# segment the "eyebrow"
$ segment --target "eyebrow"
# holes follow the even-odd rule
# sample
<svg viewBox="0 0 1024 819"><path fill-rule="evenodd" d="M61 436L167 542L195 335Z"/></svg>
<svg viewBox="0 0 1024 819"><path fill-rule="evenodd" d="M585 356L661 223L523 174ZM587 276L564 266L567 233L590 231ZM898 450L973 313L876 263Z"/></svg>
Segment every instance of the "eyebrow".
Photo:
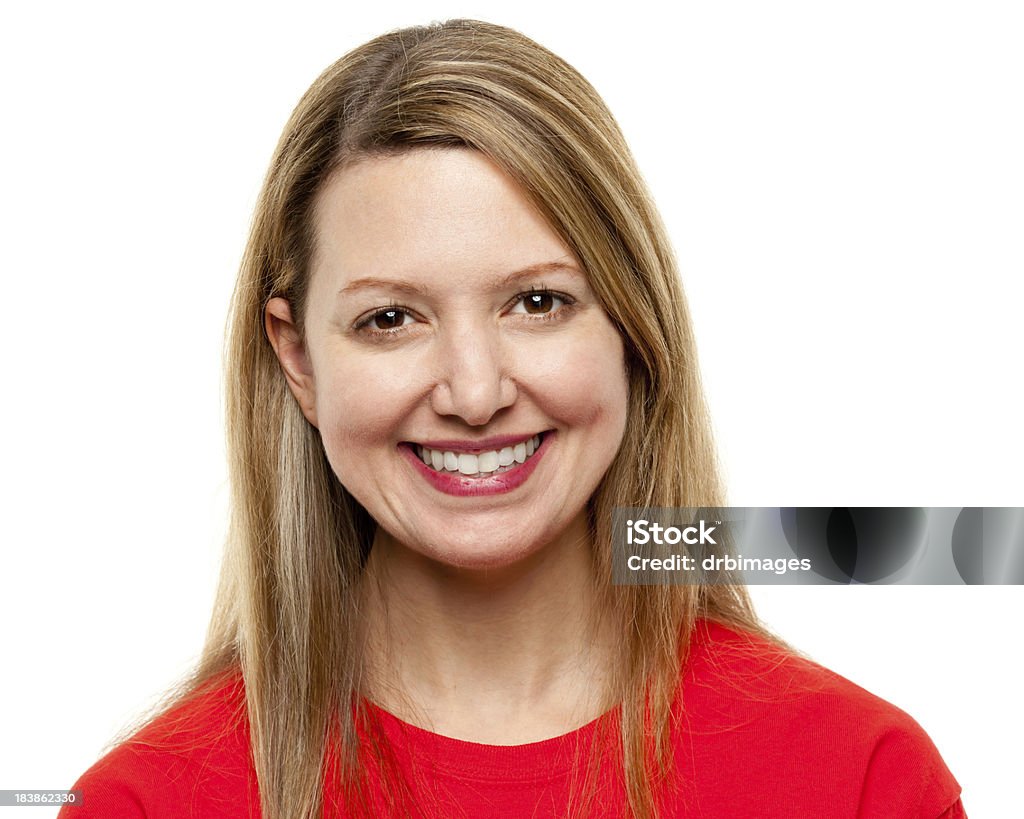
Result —
<svg viewBox="0 0 1024 819"><path fill-rule="evenodd" d="M583 277L584 273L574 263L561 261L550 261L535 264L512 272L495 279L492 285L493 289L501 289L524 279L546 274L561 272ZM352 282L337 292L339 296L350 295L361 290L372 289L387 289L413 295L423 296L427 293L425 289L406 281L376 277L363 277Z"/></svg>

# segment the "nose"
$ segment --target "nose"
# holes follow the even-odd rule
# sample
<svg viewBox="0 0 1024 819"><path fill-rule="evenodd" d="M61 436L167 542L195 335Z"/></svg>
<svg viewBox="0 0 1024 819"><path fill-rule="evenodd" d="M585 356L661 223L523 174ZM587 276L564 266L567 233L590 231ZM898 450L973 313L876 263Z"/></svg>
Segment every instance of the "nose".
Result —
<svg viewBox="0 0 1024 819"><path fill-rule="evenodd" d="M456 416L470 426L481 426L487 423L501 410L513 404L517 397L517 386L510 370L509 351L505 349L497 331L488 331L478 326L471 331L448 334L443 340L439 340L436 350L437 359L435 369L437 376L431 395L431 406L439 415Z"/></svg>

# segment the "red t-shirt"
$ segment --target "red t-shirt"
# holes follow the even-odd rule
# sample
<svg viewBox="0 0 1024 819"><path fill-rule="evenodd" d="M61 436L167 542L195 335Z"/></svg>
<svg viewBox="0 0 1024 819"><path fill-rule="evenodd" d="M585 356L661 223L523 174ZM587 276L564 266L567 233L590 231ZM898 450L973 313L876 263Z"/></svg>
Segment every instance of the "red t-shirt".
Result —
<svg viewBox="0 0 1024 819"><path fill-rule="evenodd" d="M916 819L961 819L960 788L927 735L909 715L824 668L781 651L763 640L703 621L698 623L682 680L673 736L675 784L660 795L662 816L708 819L793 819L797 817ZM240 677L150 723L136 738L152 740L174 735L175 751L130 743L115 748L83 774L73 787L82 791L82 805L63 807L58 819L105 817L168 819L260 816L246 721L230 719L245 712ZM402 778L413 786L419 809L428 817L492 817L533 819L568 816L572 788L582 774L573 764L615 712L564 736L519 746L491 746L447 738L407 724L379 709L370 707L387 739ZM594 782L596 818L624 816L624 791L611 754ZM330 776L325 789L325 813L337 817L338 790ZM385 816L385 786L371 785L371 800Z"/></svg>

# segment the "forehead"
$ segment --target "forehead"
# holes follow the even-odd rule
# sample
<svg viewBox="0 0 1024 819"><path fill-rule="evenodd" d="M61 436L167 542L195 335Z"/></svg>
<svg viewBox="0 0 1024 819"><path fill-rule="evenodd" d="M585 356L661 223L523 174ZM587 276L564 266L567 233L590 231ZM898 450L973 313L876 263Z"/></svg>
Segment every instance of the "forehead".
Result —
<svg viewBox="0 0 1024 819"><path fill-rule="evenodd" d="M574 256L509 176L477 151L449 147L444 149L417 149L393 156L365 158L333 175L321 193L315 213L316 246L312 273L339 288L358 278L399 276L408 281L445 281L466 283L476 277L493 277L541 263L560 260L573 264Z"/></svg>

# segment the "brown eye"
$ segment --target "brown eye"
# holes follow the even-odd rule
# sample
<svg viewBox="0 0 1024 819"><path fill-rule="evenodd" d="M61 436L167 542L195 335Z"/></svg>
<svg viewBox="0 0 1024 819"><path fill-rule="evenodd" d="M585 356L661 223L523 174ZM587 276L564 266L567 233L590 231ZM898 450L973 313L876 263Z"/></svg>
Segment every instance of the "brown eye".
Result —
<svg viewBox="0 0 1024 819"><path fill-rule="evenodd" d="M523 303L527 313L536 314L541 314L550 312L553 307L554 297L551 293L531 293L524 298Z"/></svg>
<svg viewBox="0 0 1024 819"><path fill-rule="evenodd" d="M371 323L375 329L384 330L395 329L404 325L406 318L408 314L401 310L397 309L389 309L376 314L371 320Z"/></svg>
<svg viewBox="0 0 1024 819"><path fill-rule="evenodd" d="M569 297L546 291L537 290L520 295L511 312L542 316L552 315L558 312L563 306L574 303Z"/></svg>

